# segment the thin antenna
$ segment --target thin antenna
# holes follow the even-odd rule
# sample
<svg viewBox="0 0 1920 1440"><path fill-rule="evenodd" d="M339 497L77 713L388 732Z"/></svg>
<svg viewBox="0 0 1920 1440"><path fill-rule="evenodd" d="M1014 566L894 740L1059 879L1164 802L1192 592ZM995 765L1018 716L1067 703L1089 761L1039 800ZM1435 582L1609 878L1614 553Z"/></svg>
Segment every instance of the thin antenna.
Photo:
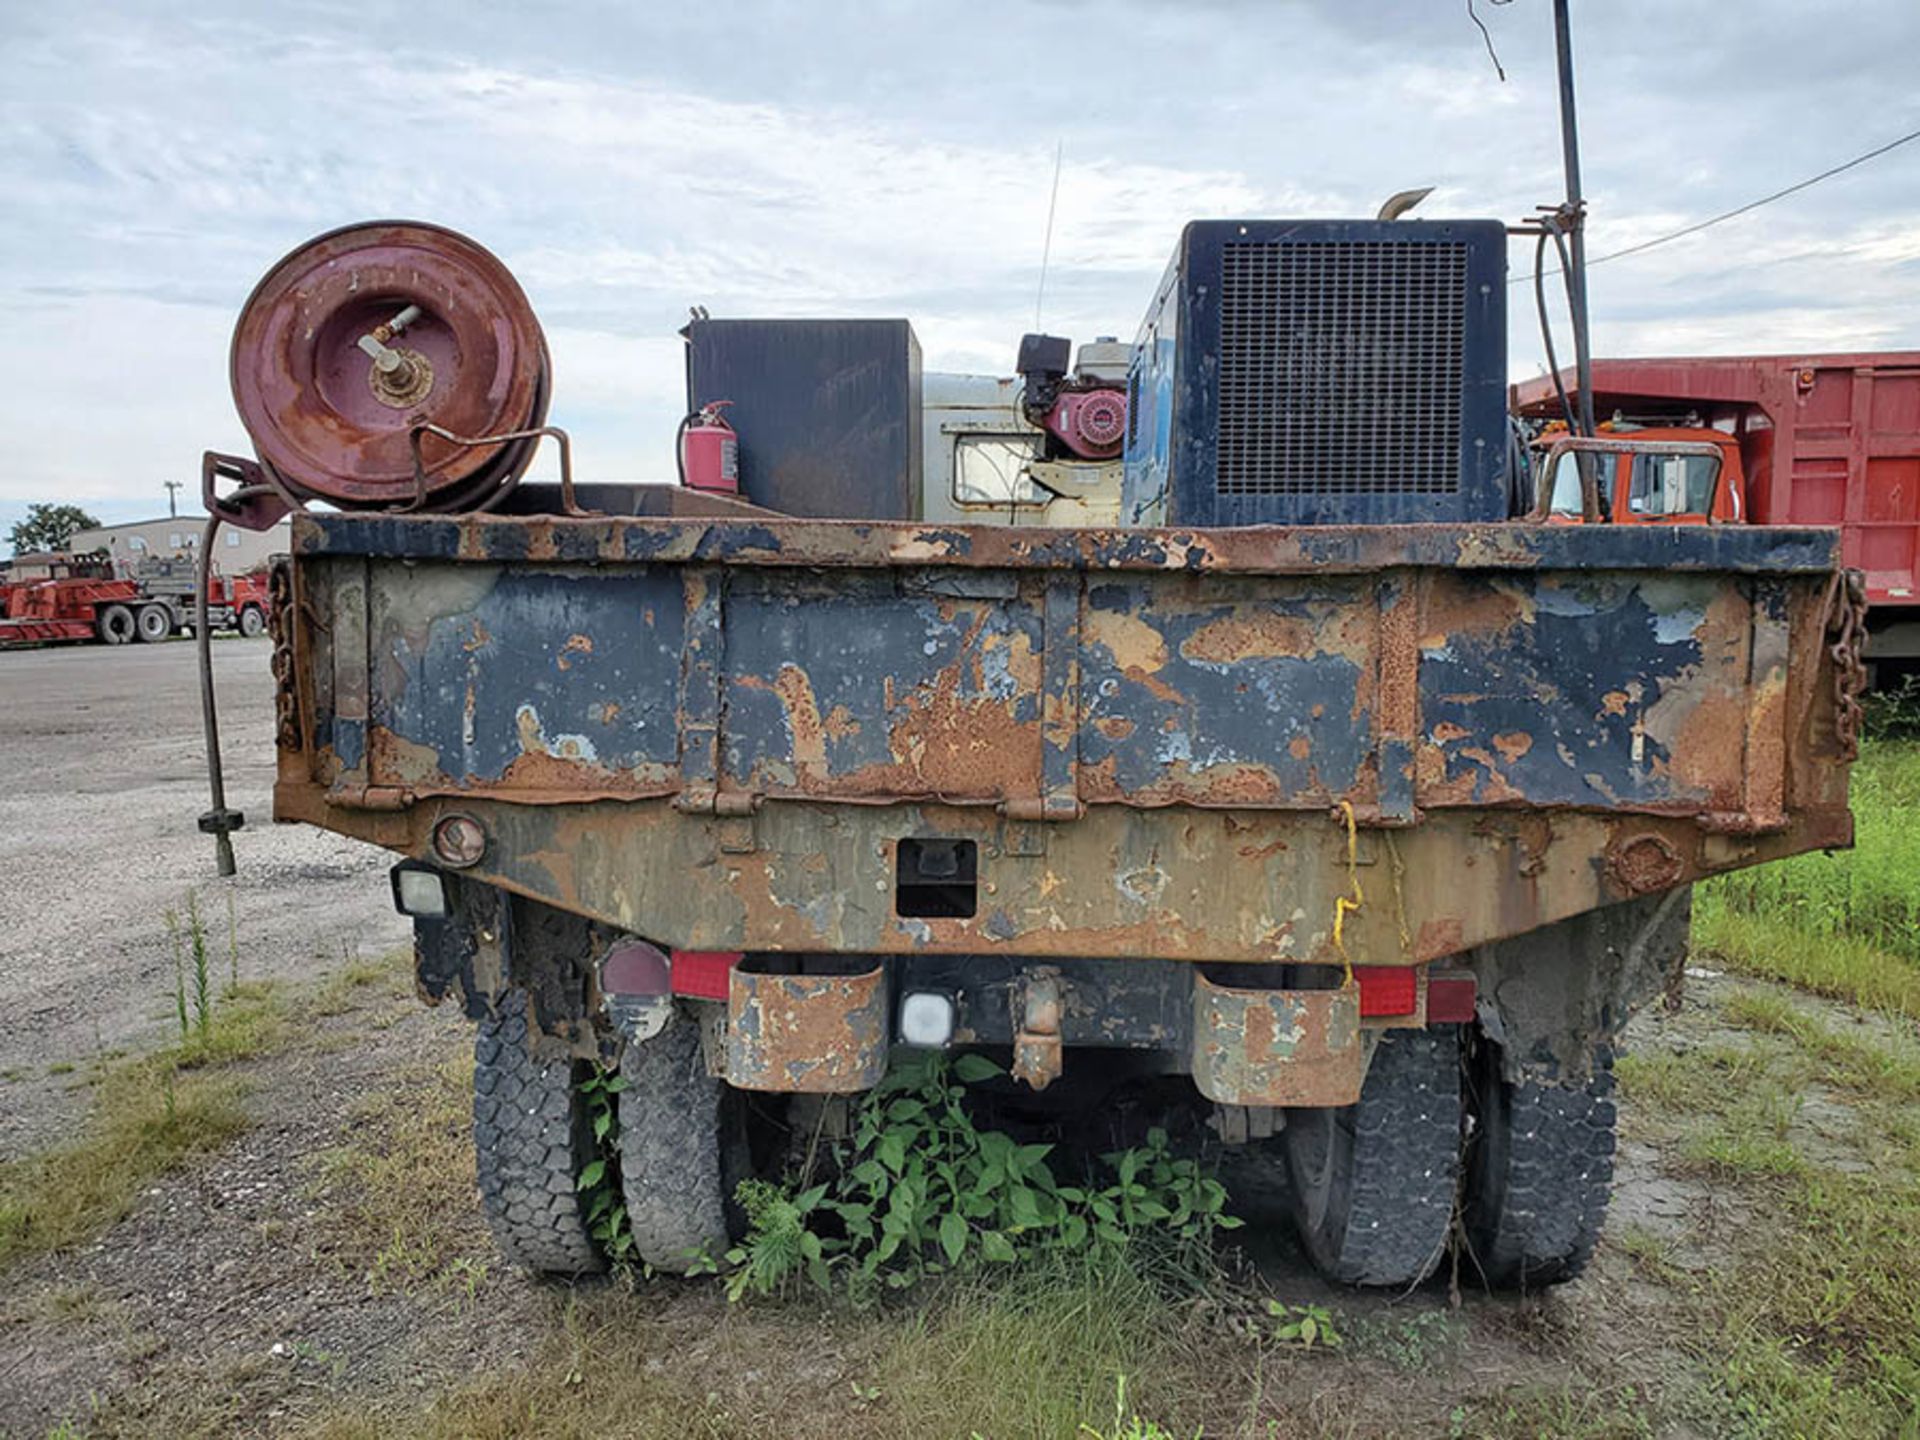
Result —
<svg viewBox="0 0 1920 1440"><path fill-rule="evenodd" d="M1036 301L1034 328L1036 332L1041 331L1041 319L1051 242L1055 219L1064 145L1063 139L1056 144L1056 161L1054 170Z"/></svg>

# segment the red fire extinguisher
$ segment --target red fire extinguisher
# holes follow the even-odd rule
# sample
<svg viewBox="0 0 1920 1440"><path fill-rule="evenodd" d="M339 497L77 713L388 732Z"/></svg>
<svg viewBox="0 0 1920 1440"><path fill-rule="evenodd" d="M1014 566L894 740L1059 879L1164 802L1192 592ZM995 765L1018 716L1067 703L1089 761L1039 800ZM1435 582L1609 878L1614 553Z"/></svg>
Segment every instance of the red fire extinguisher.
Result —
<svg viewBox="0 0 1920 1440"><path fill-rule="evenodd" d="M738 434L727 422L721 412L733 402L722 400L710 403L681 421L676 443L680 482L684 486L710 492L738 494Z"/></svg>

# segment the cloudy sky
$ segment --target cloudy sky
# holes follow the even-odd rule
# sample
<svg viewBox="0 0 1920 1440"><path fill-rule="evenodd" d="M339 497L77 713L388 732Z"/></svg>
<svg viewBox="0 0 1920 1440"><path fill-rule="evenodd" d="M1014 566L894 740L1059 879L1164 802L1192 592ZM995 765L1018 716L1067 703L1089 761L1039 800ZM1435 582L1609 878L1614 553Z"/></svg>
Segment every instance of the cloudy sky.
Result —
<svg viewBox="0 0 1920 1440"><path fill-rule="evenodd" d="M245 449L227 390L227 345L236 310L264 268L311 234L358 219L409 216L464 229L505 258L531 295L556 353L555 421L570 428L587 478L663 478L683 387L677 327L696 302L718 315L907 315L932 368L1004 372L1032 319L1056 144L1065 155L1043 321L1056 334L1132 333L1182 222L1192 217L1367 215L1395 189L1437 185L1422 215L1518 218L1560 193L1549 0L1477 1L1509 77L1501 83L1461 0L1030 3L491 3L487 0L8 4L0 16L0 533L35 499L73 500L112 520L164 513L168 478L196 484L201 449ZM1729 208L1919 127L1920 4L1899 0L1824 5L1798 0L1575 0L1591 247L1601 254ZM1920 142L1803 194L1695 238L1595 269L1591 284L1600 354L1920 347ZM1538 373L1539 341L1517 308L1511 357L1515 375Z"/></svg>

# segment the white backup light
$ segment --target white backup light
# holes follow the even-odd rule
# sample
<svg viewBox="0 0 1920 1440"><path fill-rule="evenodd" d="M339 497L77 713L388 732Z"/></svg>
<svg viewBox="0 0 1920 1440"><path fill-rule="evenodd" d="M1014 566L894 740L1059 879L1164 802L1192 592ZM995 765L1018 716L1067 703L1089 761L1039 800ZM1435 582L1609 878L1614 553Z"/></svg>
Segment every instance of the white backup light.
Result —
<svg viewBox="0 0 1920 1440"><path fill-rule="evenodd" d="M447 914L446 894L441 877L433 871L421 869L402 869L396 872L396 893L399 910L412 917L426 919L444 919Z"/></svg>
<svg viewBox="0 0 1920 1440"><path fill-rule="evenodd" d="M952 1000L946 995L935 992L910 992L903 997L900 1010L900 1037L903 1044L925 1048L944 1048L951 1042L954 1025L954 1008Z"/></svg>

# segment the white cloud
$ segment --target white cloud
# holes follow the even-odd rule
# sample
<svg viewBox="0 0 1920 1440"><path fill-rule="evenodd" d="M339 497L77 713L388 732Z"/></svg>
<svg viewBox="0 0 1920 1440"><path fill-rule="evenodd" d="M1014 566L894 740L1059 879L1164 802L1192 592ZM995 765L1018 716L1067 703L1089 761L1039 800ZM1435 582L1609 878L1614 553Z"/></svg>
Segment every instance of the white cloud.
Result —
<svg viewBox="0 0 1920 1440"><path fill-rule="evenodd" d="M164 478L193 479L200 449L243 445L226 391L226 336L247 289L279 254L314 232L368 216L415 215L464 229L501 253L522 279L550 331L558 381L553 417L574 430L583 472L664 475L682 391L679 327L693 302L730 314L907 314L930 369L1005 369L1033 308L1056 141L1065 145L1044 323L1062 333L1130 336L1184 220L1241 213L1366 214L1393 189L1437 184L1422 213L1521 215L1559 192L1553 77L1544 6L1482 7L1511 79L1501 85L1464 14L1417 0L1379 5L1045 5L797 7L743 0L725 16L661 6L571 10L420 0L402 11L297 0L266 10L221 0L187 11L77 0L0 15L0 194L0 426L12 439L0 486L0 526L32 498L79 496L119 515L158 508ZM1714 9L1623 0L1579 14L1583 125L1596 254L1636 243L1784 184L1900 130L1918 14L1893 0L1866 0L1848 25L1788 0L1759 0L1737 35ZM1594 271L1596 334L1602 349L1760 349L1920 344L1920 145L1706 235ZM1528 374L1539 356L1527 286L1511 287L1513 370Z"/></svg>

